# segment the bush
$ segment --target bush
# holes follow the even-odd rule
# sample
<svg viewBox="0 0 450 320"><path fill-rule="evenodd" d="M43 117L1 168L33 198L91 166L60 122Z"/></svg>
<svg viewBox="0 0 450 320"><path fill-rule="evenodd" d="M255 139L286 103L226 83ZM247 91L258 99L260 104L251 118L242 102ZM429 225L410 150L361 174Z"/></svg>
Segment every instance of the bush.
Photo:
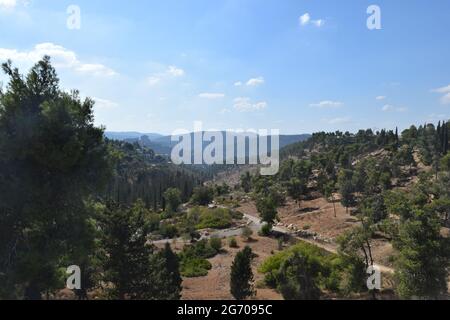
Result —
<svg viewBox="0 0 450 320"><path fill-rule="evenodd" d="M358 258L327 253L327 252L320 248L311 244L301 242L270 257L263 262L258 270L265 275L264 280L267 286L277 289L284 292L285 298L294 298L306 294L303 299L309 298L318 294L316 288L342 294L347 295L353 292L363 292L367 289L365 286L365 280L367 276L365 273L364 263ZM296 272L308 274L313 283L304 284L298 284L304 287L310 292L298 292L296 288L294 275ZM303 266L295 266L300 260ZM297 256L294 260L290 258Z"/></svg>
<svg viewBox="0 0 450 320"><path fill-rule="evenodd" d="M232 248L238 248L238 245L235 237L231 237L230 239L229 237L228 244L231 249Z"/></svg>
<svg viewBox="0 0 450 320"><path fill-rule="evenodd" d="M181 192L179 189L175 188L169 188L164 194L164 199L166 200L167 204L167 211L172 212L176 212L181 204L182 203L181 196Z"/></svg>
<svg viewBox="0 0 450 320"><path fill-rule="evenodd" d="M175 225L167 223L161 223L160 225L159 232L162 237L166 239L171 239L179 236L179 233L177 228Z"/></svg>
<svg viewBox="0 0 450 320"><path fill-rule="evenodd" d="M210 241L202 240L192 245L184 246L183 251L179 254L180 260L180 264L181 274L186 277L198 277L207 275L209 269L211 269L211 265L207 259L214 257L219 251L217 250L218 244L217 240L211 240ZM220 244L221 247L221 242L219 238Z"/></svg>
<svg viewBox="0 0 450 320"><path fill-rule="evenodd" d="M253 236L253 231L247 226L243 228L242 232L242 236L245 240L250 241L252 234Z"/></svg>
<svg viewBox="0 0 450 320"><path fill-rule="evenodd" d="M268 224L264 224L261 229L259 233L262 236L266 237L271 235L272 227L272 225Z"/></svg>
<svg viewBox="0 0 450 320"><path fill-rule="evenodd" d="M194 189L194 191L191 200L192 203L198 205L202 206L206 206L212 202L214 194L214 190L212 188L204 187L206 186L202 186Z"/></svg>
<svg viewBox="0 0 450 320"><path fill-rule="evenodd" d="M272 256L264 261L259 268L259 272L265 274L265 281L268 286L278 289L283 289L285 295L291 297L290 294L295 295L299 293L290 291L294 287L292 272L297 272L294 266L290 263L286 264L288 260L297 255L297 260L303 261L306 265L299 270L307 271L315 283L310 289L316 294L318 293L313 290L315 286L329 289L326 280L331 273L331 260L337 256L327 254L325 251L313 245L306 243L300 243L291 247Z"/></svg>
<svg viewBox="0 0 450 320"><path fill-rule="evenodd" d="M209 240L209 244L213 250L214 249L218 254L222 249L222 240L219 238L214 238L214 237Z"/></svg>
<svg viewBox="0 0 450 320"><path fill-rule="evenodd" d="M232 223L232 218L230 210L222 208L213 209L202 208L200 211L199 222L196 227L198 229L205 229L209 228L214 229L225 229L231 227Z"/></svg>
<svg viewBox="0 0 450 320"><path fill-rule="evenodd" d="M200 277L205 276L209 273L208 272L212 267L211 263L208 260L201 258L190 257L185 259L181 260L180 269L181 275L185 277Z"/></svg>

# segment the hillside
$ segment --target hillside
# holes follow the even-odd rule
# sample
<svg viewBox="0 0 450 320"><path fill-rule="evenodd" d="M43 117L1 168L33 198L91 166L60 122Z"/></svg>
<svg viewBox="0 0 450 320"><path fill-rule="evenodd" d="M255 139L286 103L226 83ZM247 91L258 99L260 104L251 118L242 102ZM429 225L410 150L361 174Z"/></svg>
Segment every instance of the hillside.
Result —
<svg viewBox="0 0 450 320"><path fill-rule="evenodd" d="M105 135L108 139L114 140L125 141L131 143L137 142L142 146L144 146L153 150L158 154L165 155L170 155L172 149L178 142L172 142L172 136L165 136L157 134L143 134L135 132L106 132ZM280 149L294 143L304 141L311 137L309 134L301 134L297 135L279 135L279 145ZM226 137L226 132L219 132L224 138L224 151L228 143ZM190 133L191 141L194 139L194 133ZM247 136L246 143L248 144L250 140ZM204 148L209 144L205 142L203 145ZM248 154L248 146L246 146L246 154Z"/></svg>

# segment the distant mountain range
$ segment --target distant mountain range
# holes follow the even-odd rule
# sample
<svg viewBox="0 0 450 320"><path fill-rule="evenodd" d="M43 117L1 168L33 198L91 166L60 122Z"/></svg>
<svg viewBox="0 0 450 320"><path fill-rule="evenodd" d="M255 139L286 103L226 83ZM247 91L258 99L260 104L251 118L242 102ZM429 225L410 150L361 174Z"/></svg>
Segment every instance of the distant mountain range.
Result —
<svg viewBox="0 0 450 320"><path fill-rule="evenodd" d="M124 141L132 143L136 142L155 151L155 153L163 155L170 155L172 148L179 142L171 142L171 136L165 136L160 134L154 133L125 132L106 132L105 135L108 139ZM309 139L312 136L308 134L301 134L297 135L279 135L279 144L280 150L286 146ZM226 132L220 132L223 134L224 140L226 136ZM208 143L204 143L204 147L209 144ZM193 133L191 133L191 137L193 140ZM225 146L228 142L224 141ZM248 144L248 137L246 140ZM270 148L270 141L269 146Z"/></svg>

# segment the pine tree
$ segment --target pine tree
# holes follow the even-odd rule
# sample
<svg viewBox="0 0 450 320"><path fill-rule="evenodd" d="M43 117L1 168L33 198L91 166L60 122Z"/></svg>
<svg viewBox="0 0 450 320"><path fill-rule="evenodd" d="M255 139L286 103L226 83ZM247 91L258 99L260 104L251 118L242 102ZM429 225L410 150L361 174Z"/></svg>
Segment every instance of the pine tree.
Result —
<svg viewBox="0 0 450 320"><path fill-rule="evenodd" d="M3 70L10 79L5 91L0 94L0 271L1 283L0 296L4 290L7 294L6 298L20 298L40 299L43 293L58 287L58 273L65 263L89 249L93 241L90 225L91 213L86 207L85 200L93 192L100 191L105 185L111 173L107 147L103 138L103 129L94 127L93 118L93 100L89 99L81 100L77 91L65 92L59 88L59 80L55 71L50 62L50 58L46 56L33 67L25 78L9 62L2 65Z"/></svg>
<svg viewBox="0 0 450 320"><path fill-rule="evenodd" d="M401 298L437 298L441 295L447 293L447 282L448 274L446 270L448 263L448 251L445 240L440 233L440 223L438 217L431 211L415 209L408 220L403 222L400 226L398 238L394 243L394 247L400 252L395 264L396 276L398 283L397 291Z"/></svg>
<svg viewBox="0 0 450 320"><path fill-rule="evenodd" d="M231 267L231 276L230 285L231 293L235 299L240 300L244 300L250 297L255 295L255 292L253 284L253 272L251 266L252 261L254 257L253 253L250 247L246 246L243 251L238 252Z"/></svg>
<svg viewBox="0 0 450 320"><path fill-rule="evenodd" d="M152 265L153 277L155 284L153 299L164 300L179 300L181 297L182 285L182 280L179 269L180 269L178 256L173 252L169 244L167 242L164 249L156 255Z"/></svg>

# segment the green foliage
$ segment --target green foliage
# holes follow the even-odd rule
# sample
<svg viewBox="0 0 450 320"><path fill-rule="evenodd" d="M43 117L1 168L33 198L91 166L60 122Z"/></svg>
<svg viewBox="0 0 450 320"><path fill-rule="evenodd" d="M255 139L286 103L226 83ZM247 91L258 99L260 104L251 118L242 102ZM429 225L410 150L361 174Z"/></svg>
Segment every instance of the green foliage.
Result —
<svg viewBox="0 0 450 320"><path fill-rule="evenodd" d="M442 170L449 172L450 172L450 153L447 153L441 160L441 166Z"/></svg>
<svg viewBox="0 0 450 320"><path fill-rule="evenodd" d="M108 185L106 192L101 194L105 198L122 204L131 205L139 199L143 200L147 207L152 208L156 213L159 209L166 210L166 200L163 192L173 187L181 191L181 201L188 201L192 195L193 189L203 183L209 176L201 171L189 170L189 167L182 167L168 163L168 159L161 159L157 156L155 157L153 151L137 143L131 143L120 141L107 141L110 152L115 160L114 175Z"/></svg>
<svg viewBox="0 0 450 320"><path fill-rule="evenodd" d="M172 224L169 222L161 222L159 229L159 234L165 239L172 239L177 237L180 236L180 233L176 225Z"/></svg>
<svg viewBox="0 0 450 320"><path fill-rule="evenodd" d="M202 186L195 188L192 196L191 201L193 204L202 206L206 206L212 202L214 195L214 190L211 188L203 186Z"/></svg>
<svg viewBox="0 0 450 320"><path fill-rule="evenodd" d="M448 249L445 241L440 234L440 225L437 216L432 212L415 209L411 217L399 226L399 235L394 244L399 253L395 263L397 286L397 291L400 297L405 298L437 298L447 293L447 282L448 274L445 267L449 262Z"/></svg>
<svg viewBox="0 0 450 320"><path fill-rule="evenodd" d="M225 183L221 184L223 185L216 185L214 189L214 193L215 195L221 197L219 196L224 196L229 194L230 192L230 187Z"/></svg>
<svg viewBox="0 0 450 320"><path fill-rule="evenodd" d="M236 300L243 300L255 295L255 292L253 284L253 273L251 265L254 258L253 252L250 247L245 247L242 251L238 252L235 258L231 267L231 271L230 286L231 293Z"/></svg>
<svg viewBox="0 0 450 320"><path fill-rule="evenodd" d="M40 299L42 292L58 288L63 285L59 271L67 262L80 256L87 256L93 246L92 227L89 221L91 215L84 202L93 192L101 191L111 174L108 151L103 139L103 130L94 126L93 119L93 100L89 99L81 100L77 91L67 93L59 89L59 80L54 69L51 65L49 57L43 57L24 78L9 62L2 65L3 70L9 78L9 84L0 95L0 261L1 286L0 298L19 298Z"/></svg>
<svg viewBox="0 0 450 320"><path fill-rule="evenodd" d="M235 237L230 237L228 241L228 244L230 248L238 248L238 245Z"/></svg>
<svg viewBox="0 0 450 320"><path fill-rule="evenodd" d="M321 291L326 290L347 295L352 292L360 292L364 290L365 280L365 267L363 262L353 256L330 254L316 246L301 242L272 256L265 260L257 270L265 275L265 282L268 286L280 290L286 299L316 299L320 297Z"/></svg>
<svg viewBox="0 0 450 320"><path fill-rule="evenodd" d="M249 193L250 192L252 187L251 176L249 172L246 172L245 174L241 176L241 186L245 193Z"/></svg>
<svg viewBox="0 0 450 320"><path fill-rule="evenodd" d="M298 179L299 178L292 178L288 183L287 188L288 191L288 195L297 201L300 201L302 196L306 194L307 189L307 185L306 181Z"/></svg>
<svg viewBox="0 0 450 320"><path fill-rule="evenodd" d="M222 240L219 238L212 237L209 241L209 244L213 250L214 249L218 254L222 249Z"/></svg>
<svg viewBox="0 0 450 320"><path fill-rule="evenodd" d="M256 205L262 221L267 223L271 225L273 225L275 221L277 218L277 207L275 202L272 198L268 197L258 197Z"/></svg>
<svg viewBox="0 0 450 320"><path fill-rule="evenodd" d="M196 225L196 229L209 229L207 228L216 229L224 229L228 228L232 225L233 217L231 210L223 208L212 209L200 207L192 208L189 213L191 216L195 216Z"/></svg>
<svg viewBox="0 0 450 320"><path fill-rule="evenodd" d="M212 258L220 252L221 248L221 242L219 249L216 240L209 241L205 240L202 240L192 245L185 246L183 250L180 254L180 259L181 261L180 266L181 274L186 277L198 277L205 276L211 268L211 264L206 259Z"/></svg>
<svg viewBox="0 0 450 320"><path fill-rule="evenodd" d="M177 212L179 207L180 206L182 202L181 197L181 193L179 189L175 188L169 188L164 194L164 198L166 202L167 206L167 210L170 212Z"/></svg>
<svg viewBox="0 0 450 320"><path fill-rule="evenodd" d="M317 300L320 298L321 292L315 279L318 277L321 266L315 260L309 261L308 257L295 253L282 263L278 271L277 276L278 289L286 300Z"/></svg>
<svg viewBox="0 0 450 320"><path fill-rule="evenodd" d="M207 260L206 259L193 257L189 257L181 260L181 272L182 276L190 278L206 276L208 272L212 267L211 263Z"/></svg>
<svg viewBox="0 0 450 320"><path fill-rule="evenodd" d="M157 300L180 300L182 288L182 280L180 272L180 264L178 256L173 252L169 244L166 244L163 250L155 255L152 261L152 270L151 268L154 288L154 294L149 298Z"/></svg>
<svg viewBox="0 0 450 320"><path fill-rule="evenodd" d="M338 185L339 191L341 195L341 202L344 207L348 208L354 205L355 204L354 193L353 195L354 190L354 186L352 182L352 178L353 172L350 170L342 170L339 174L338 181Z"/></svg>
<svg viewBox="0 0 450 320"><path fill-rule="evenodd" d="M265 237L266 237L270 236L272 231L273 226L271 224L265 223L261 228L260 232L259 230L259 235Z"/></svg>
<svg viewBox="0 0 450 320"><path fill-rule="evenodd" d="M387 218L388 217L383 195L378 194L376 195L367 197L362 200L360 204L359 208L363 216L369 219L373 223L378 223Z"/></svg>
<svg viewBox="0 0 450 320"><path fill-rule="evenodd" d="M252 235L253 235L253 233L252 229L247 226L245 226L242 230L242 237L247 241L249 241L250 240Z"/></svg>
<svg viewBox="0 0 450 320"><path fill-rule="evenodd" d="M122 206L109 203L101 214L100 220L101 236L101 242L103 250L103 283L112 284L105 288L110 298L117 299L147 299L162 298L164 291L170 291L166 286L172 288L176 282L176 274L173 270L173 264L177 264L170 255L167 247L162 255L154 255L154 248L148 245L147 237L148 231L145 225L145 208L138 202L133 208L127 209ZM171 267L171 272L166 268L160 268L166 265ZM163 282L165 279L169 283Z"/></svg>

